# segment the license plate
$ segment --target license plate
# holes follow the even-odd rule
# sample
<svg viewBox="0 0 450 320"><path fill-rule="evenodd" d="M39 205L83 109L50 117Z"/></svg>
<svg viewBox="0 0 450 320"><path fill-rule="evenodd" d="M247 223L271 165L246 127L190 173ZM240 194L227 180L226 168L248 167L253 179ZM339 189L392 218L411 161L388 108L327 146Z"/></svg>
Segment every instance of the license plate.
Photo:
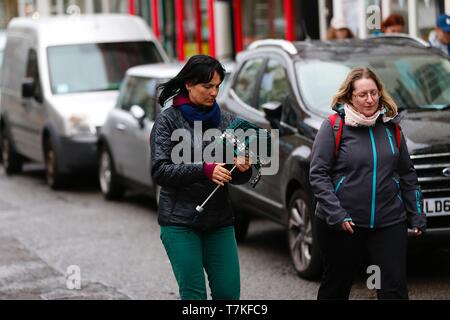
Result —
<svg viewBox="0 0 450 320"><path fill-rule="evenodd" d="M428 199L424 199L424 212L425 212L427 216L443 216L450 215L450 198L432 198Z"/></svg>

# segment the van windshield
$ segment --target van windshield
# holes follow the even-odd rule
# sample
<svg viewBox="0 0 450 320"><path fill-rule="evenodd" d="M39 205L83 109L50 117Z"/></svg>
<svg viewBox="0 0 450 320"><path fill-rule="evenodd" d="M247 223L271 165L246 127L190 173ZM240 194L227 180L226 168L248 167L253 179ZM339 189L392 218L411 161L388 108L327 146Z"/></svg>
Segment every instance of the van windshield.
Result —
<svg viewBox="0 0 450 320"><path fill-rule="evenodd" d="M127 69L133 66L152 63L163 62L163 59L153 42L145 41L141 42L106 43L88 44L83 44L56 46L47 48L50 79L51 87L53 94L62 94L114 90L118 90Z"/></svg>
<svg viewBox="0 0 450 320"><path fill-rule="evenodd" d="M440 110L447 108L450 103L450 61L439 56L409 55L395 56L381 57L366 57L365 61L355 59L343 61L333 61L307 60L297 63L296 68L300 90L307 106L322 113L332 113L330 105L332 99L352 68L358 66L366 66L375 71L384 83L386 88L400 109L410 109L426 111L431 109Z"/></svg>

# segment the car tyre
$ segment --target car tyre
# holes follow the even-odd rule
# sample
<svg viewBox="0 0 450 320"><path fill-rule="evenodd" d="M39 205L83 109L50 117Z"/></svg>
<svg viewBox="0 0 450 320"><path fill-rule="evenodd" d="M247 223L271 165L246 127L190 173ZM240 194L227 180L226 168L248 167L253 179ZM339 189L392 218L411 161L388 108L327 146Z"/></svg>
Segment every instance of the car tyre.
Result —
<svg viewBox="0 0 450 320"><path fill-rule="evenodd" d="M47 185L54 190L60 190L66 185L65 180L65 176L61 173L59 169L58 164L57 154L49 138L45 141L44 148L45 163L46 177Z"/></svg>
<svg viewBox="0 0 450 320"><path fill-rule="evenodd" d="M8 176L22 172L23 162L23 157L16 151L11 138L8 132L4 129L1 135L1 155L3 166L5 172Z"/></svg>
<svg viewBox="0 0 450 320"><path fill-rule="evenodd" d="M247 213L242 210L237 210L236 208L235 213L235 222L234 226L235 232L236 242L241 243L246 240L245 239L248 233L248 231L250 223L250 217Z"/></svg>
<svg viewBox="0 0 450 320"><path fill-rule="evenodd" d="M297 190L291 197L288 208L288 216L289 216L287 233L290 255L295 269L298 275L302 278L310 280L315 280L320 276L322 269L322 262L314 231L313 220L314 213L312 211L311 198L303 190Z"/></svg>
<svg viewBox="0 0 450 320"><path fill-rule="evenodd" d="M102 193L105 199L110 200L120 200L124 196L125 190L124 186L120 183L114 167L114 162L110 152L107 147L103 146L100 150L99 157L99 168L98 172L99 176L99 182Z"/></svg>

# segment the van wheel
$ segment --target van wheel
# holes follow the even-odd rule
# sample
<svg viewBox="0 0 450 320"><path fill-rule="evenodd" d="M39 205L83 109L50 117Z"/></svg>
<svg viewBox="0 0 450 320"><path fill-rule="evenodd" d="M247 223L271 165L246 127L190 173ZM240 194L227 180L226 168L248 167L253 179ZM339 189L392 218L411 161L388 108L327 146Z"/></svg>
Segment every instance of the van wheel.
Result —
<svg viewBox="0 0 450 320"><path fill-rule="evenodd" d="M23 159L21 155L17 153L12 143L11 144L11 139L8 133L4 129L1 135L1 146L2 144L1 150L2 160L5 173L8 175L19 173L22 171L23 163Z"/></svg>
<svg viewBox="0 0 450 320"><path fill-rule="evenodd" d="M321 256L319 250L314 234L313 223L312 219L313 215L310 199L305 192L298 190L293 195L289 203L288 210L289 217L288 226L288 243L292 262L297 273L300 277L311 280L316 279L320 276L322 268Z"/></svg>
<svg viewBox="0 0 450 320"><path fill-rule="evenodd" d="M236 241L239 243L243 242L247 236L250 222L250 218L247 212L240 210L235 209L235 222L234 226L235 232Z"/></svg>
<svg viewBox="0 0 450 320"><path fill-rule="evenodd" d="M51 189L55 190L59 190L63 188L65 184L64 177L60 172L58 168L58 162L56 153L50 141L48 139L45 144L44 150L45 154L46 178L47 184Z"/></svg>
<svg viewBox="0 0 450 320"><path fill-rule="evenodd" d="M100 151L99 162L99 181L102 193L107 200L118 200L123 197L125 192L125 188L120 183L114 168L114 163L111 155L107 147L102 147Z"/></svg>

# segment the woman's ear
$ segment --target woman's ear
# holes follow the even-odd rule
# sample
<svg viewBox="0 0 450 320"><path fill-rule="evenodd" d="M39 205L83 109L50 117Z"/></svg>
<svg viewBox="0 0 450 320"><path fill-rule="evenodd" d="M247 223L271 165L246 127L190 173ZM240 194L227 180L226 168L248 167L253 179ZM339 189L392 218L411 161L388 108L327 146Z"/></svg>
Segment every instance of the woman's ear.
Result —
<svg viewBox="0 0 450 320"><path fill-rule="evenodd" d="M191 89L193 85L191 83L187 82L185 84L186 91L187 89L188 93Z"/></svg>

